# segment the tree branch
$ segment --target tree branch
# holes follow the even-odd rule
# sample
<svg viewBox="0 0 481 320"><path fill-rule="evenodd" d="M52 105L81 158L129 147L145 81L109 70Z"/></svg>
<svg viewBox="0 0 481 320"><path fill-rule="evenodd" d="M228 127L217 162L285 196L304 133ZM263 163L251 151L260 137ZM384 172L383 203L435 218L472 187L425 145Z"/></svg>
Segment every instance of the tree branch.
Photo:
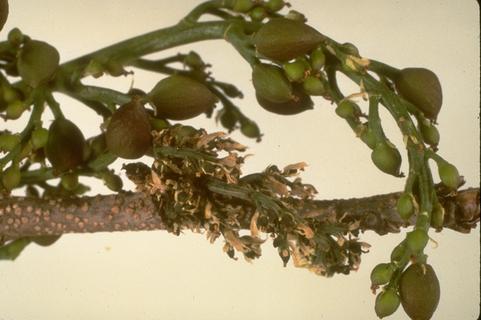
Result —
<svg viewBox="0 0 481 320"><path fill-rule="evenodd" d="M94 197L43 199L35 198L13 197L0 198L0 238L9 239L15 239L30 236L58 235L68 233L81 233L153 230L164 230L165 226L154 204L149 196L141 192L135 193L121 193L114 195L99 195ZM354 233L359 231L363 232L369 230L382 234L399 232L400 228L415 225L415 217L409 221L403 221L399 216L396 210L396 202L401 193L391 193L369 197L338 200L319 200L305 201L304 209L299 214L305 217L327 222L337 221L343 223L350 223L358 221L358 228L350 231ZM480 219L480 193L479 188L471 188L459 192L455 195L441 195L440 200L446 210L445 214L444 227L463 233L469 233L471 229L475 228ZM242 227L248 229L248 225Z"/></svg>

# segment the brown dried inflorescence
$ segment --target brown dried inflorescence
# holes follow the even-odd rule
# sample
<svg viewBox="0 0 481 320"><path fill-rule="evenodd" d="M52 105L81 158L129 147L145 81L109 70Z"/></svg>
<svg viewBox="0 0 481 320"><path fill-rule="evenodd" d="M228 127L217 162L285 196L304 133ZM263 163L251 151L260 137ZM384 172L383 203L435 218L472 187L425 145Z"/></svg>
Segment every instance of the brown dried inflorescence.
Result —
<svg viewBox="0 0 481 320"><path fill-rule="evenodd" d="M306 268L320 275L330 276L336 273L347 273L358 268L360 261L360 256L367 245L358 241L351 231L357 229L356 222L343 223L335 219L326 219L322 220L306 217L301 213L306 201L311 201L317 192L312 185L302 183L298 175L305 167L305 163L290 165L281 170L275 166L270 166L263 172L242 176L241 167L246 157L239 154L247 148L229 138L223 133L208 133L202 129L198 130L188 126L176 125L159 132L154 132L154 150L155 160L151 168L141 163L130 164L125 167L128 177L136 183L138 190L150 194L168 231L178 235L183 231L205 232L208 240L212 242L222 235L225 241L224 250L231 258L235 258L235 251L242 253L247 261L261 257L261 246L270 236L285 266L292 256L294 266Z"/></svg>

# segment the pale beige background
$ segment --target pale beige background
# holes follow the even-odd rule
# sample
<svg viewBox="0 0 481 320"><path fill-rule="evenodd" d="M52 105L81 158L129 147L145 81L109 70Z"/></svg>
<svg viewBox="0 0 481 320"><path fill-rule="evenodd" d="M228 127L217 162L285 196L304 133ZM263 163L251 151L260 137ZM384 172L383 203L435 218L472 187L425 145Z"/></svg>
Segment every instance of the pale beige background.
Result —
<svg viewBox="0 0 481 320"><path fill-rule="evenodd" d="M267 245L262 259L251 264L228 259L221 251L222 242L210 246L202 235L172 236L161 231L125 234L67 235L51 248L42 248L32 245L16 262L0 262L0 320L161 319L374 319L373 307L374 299L369 290L369 274L373 266L388 259L391 249L404 235L381 237L371 233L364 234L363 239L373 245L370 253L365 255L360 271L351 275L325 279L292 267L283 268L275 250ZM307 14L312 26L339 41L349 41L357 44L362 54L399 67L420 66L432 69L440 78L444 91L444 106L439 118L441 135L440 153L455 164L466 178L468 186L479 186L479 58L478 4L470 0L457 1L331 0L291 0L296 9ZM281 117L266 113L256 105L250 81L250 69L225 42L215 41L181 49L195 48L212 64L216 78L239 84L247 97L238 103L247 114L256 118L266 136L260 145L234 134L235 138L251 146L249 152L256 155L247 161L245 172L260 170L272 162L281 166L304 160L310 165L303 178L319 187L319 198L356 197L401 190L404 181L380 173L370 162L369 150L356 139L346 124L334 115L332 106L319 99L315 110L295 117ZM34 38L47 41L59 48L63 62L117 41L174 23L200 0L178 1L149 0L142 1L98 0L10 0L11 12L2 36L15 25ZM440 279L443 295L434 319L477 319L479 312L479 227L471 235L462 235L449 231L430 235L440 244L436 249L431 243L427 251ZM98 132L96 116L70 100L59 97L65 110L83 130L92 134ZM154 75L137 72L134 85L149 90L159 78ZM132 77L100 82L114 84L117 89L128 90ZM200 117L191 123L213 130L218 130L212 121ZM402 143L392 122L385 121L395 142ZM390 319L406 319L401 310ZM94 192L107 192L100 184ZM355 88L344 83L343 88Z"/></svg>

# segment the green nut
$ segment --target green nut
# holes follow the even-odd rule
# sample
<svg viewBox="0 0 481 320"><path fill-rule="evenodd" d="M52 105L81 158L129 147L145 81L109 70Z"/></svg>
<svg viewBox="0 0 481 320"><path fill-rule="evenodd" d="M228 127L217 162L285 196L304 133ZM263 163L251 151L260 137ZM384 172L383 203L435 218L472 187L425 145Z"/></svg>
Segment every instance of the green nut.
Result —
<svg viewBox="0 0 481 320"><path fill-rule="evenodd" d="M449 188L455 190L459 187L461 180L461 178L457 169L455 166L447 162L443 161L438 163L438 172L442 183Z"/></svg>
<svg viewBox="0 0 481 320"><path fill-rule="evenodd" d="M150 148L152 143L151 128L148 115L144 107L137 98L130 102L121 106L112 116L106 130L105 138L107 149L115 155L122 158L129 159L134 159L142 157Z"/></svg>
<svg viewBox="0 0 481 320"><path fill-rule="evenodd" d="M435 120L437 117L442 105L442 89L438 78L432 71L422 68L404 68L394 80L395 87L399 94L405 99L410 102L420 110L429 119Z"/></svg>
<svg viewBox="0 0 481 320"><path fill-rule="evenodd" d="M45 149L47 158L55 169L60 172L64 172L76 168L83 163L86 144L83 134L77 126L72 122L64 118L58 118L53 121L49 128L48 139Z"/></svg>
<svg viewBox="0 0 481 320"><path fill-rule="evenodd" d="M17 164L15 164L4 170L2 174L2 183L5 189L10 190L11 190L15 188L20 184L21 178L21 174L19 168Z"/></svg>
<svg viewBox="0 0 481 320"><path fill-rule="evenodd" d="M24 82L34 88L50 80L54 75L59 65L60 56L57 50L48 43L36 40L30 40L25 43L21 49L17 63L18 72Z"/></svg>
<svg viewBox="0 0 481 320"><path fill-rule="evenodd" d="M48 140L48 135L49 133L47 129L43 128L36 128L32 133L31 137L31 141L32 145L35 150L38 149L42 148L47 144Z"/></svg>
<svg viewBox="0 0 481 320"><path fill-rule="evenodd" d="M151 100L156 109L156 117L174 120L184 120L194 118L202 113L211 111L217 101L217 97L203 84L195 80L185 76L177 75L172 75L161 80L152 90L149 94Z"/></svg>
<svg viewBox="0 0 481 320"><path fill-rule="evenodd" d="M282 69L273 65L259 63L255 65L252 72L252 79L256 94L269 101L276 103L284 103L294 99L292 85L284 75Z"/></svg>
<svg viewBox="0 0 481 320"><path fill-rule="evenodd" d="M399 198L397 202L397 210L399 214L402 219L407 220L413 215L414 211L413 195L410 193L403 193Z"/></svg>
<svg viewBox="0 0 481 320"><path fill-rule="evenodd" d="M399 290L402 306L408 316L412 319L427 320L431 318L437 308L440 298L440 284L435 272L431 265L416 263L408 267L401 276L399 283Z"/></svg>
<svg viewBox="0 0 481 320"><path fill-rule="evenodd" d="M303 86L305 93L311 96L322 96L326 94L327 92L326 87L324 83L320 78L313 76L309 76L303 81Z"/></svg>
<svg viewBox="0 0 481 320"><path fill-rule="evenodd" d="M420 253L426 246L429 240L429 237L426 231L420 229L416 229L412 231L407 233L406 238L406 242L407 246L410 250L412 252L416 254Z"/></svg>
<svg viewBox="0 0 481 320"><path fill-rule="evenodd" d="M270 59L277 61L288 61L306 54L315 49L324 38L319 32L302 22L284 18L275 18L263 25L256 34L254 39L254 43L258 52L262 55Z"/></svg>
<svg viewBox="0 0 481 320"><path fill-rule="evenodd" d="M398 177L400 176L401 156L398 150L388 142L381 142L376 145L371 154L371 158L376 167L382 171L388 174Z"/></svg>
<svg viewBox="0 0 481 320"><path fill-rule="evenodd" d="M275 103L263 98L258 94L256 94L257 101L262 108L270 112L281 115L291 115L298 114L305 111L313 109L314 104L312 100L300 87L294 86L293 89L293 93L296 98L287 102L281 103Z"/></svg>
<svg viewBox="0 0 481 320"><path fill-rule="evenodd" d="M375 310L376 314L379 318L383 318L388 316L394 313L398 308L400 304L400 298L398 294L392 289L388 289L378 294L376 298L375 305Z"/></svg>
<svg viewBox="0 0 481 320"><path fill-rule="evenodd" d="M375 266L370 275L371 283L376 286L387 284L391 279L394 272L394 266L390 263L382 263Z"/></svg>

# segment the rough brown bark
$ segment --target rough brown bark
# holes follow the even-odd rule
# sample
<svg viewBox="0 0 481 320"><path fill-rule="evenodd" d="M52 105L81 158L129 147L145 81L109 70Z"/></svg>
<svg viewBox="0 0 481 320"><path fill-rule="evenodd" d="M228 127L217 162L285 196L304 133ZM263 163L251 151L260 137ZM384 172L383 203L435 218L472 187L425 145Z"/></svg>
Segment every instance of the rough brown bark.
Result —
<svg viewBox="0 0 481 320"><path fill-rule="evenodd" d="M120 193L115 195L99 195L94 197L46 199L15 197L0 198L0 240L21 238L27 236L58 235L66 233L82 233L147 230L164 230L165 226L156 211L157 209L149 197L143 193ZM414 218L407 222L401 220L396 211L396 201L401 193L391 193L358 199L332 200L314 200L305 203L304 209L299 214L322 221L339 221L345 223L358 221L358 231L372 230L380 234L400 231L400 228L414 224ZM478 187L460 191L455 195L447 195L439 197L446 211L444 227L463 233L469 233L471 229L475 228L480 219L480 192Z"/></svg>

